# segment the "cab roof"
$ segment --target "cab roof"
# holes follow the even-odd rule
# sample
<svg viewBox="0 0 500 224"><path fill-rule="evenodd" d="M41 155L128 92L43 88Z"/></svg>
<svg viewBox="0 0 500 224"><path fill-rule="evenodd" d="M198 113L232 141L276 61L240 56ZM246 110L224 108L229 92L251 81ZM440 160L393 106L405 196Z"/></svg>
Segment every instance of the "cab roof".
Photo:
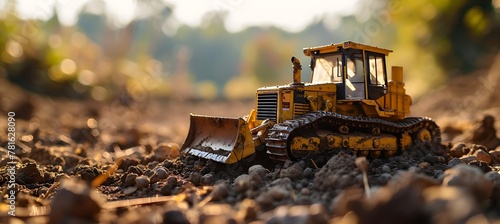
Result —
<svg viewBox="0 0 500 224"><path fill-rule="evenodd" d="M379 53L383 54L387 56L390 52L394 52L392 50L366 45L350 41L345 41L345 42L321 46L316 47L304 48L303 51L306 56L310 56L314 53L312 52L317 52L317 54L329 53L333 52L337 52L339 48L346 49L356 49Z"/></svg>

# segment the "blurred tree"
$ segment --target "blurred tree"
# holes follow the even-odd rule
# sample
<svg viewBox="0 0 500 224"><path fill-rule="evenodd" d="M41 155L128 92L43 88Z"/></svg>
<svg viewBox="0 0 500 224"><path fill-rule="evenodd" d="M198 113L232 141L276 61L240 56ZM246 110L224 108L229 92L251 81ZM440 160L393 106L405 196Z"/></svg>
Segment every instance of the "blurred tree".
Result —
<svg viewBox="0 0 500 224"><path fill-rule="evenodd" d="M410 44L415 45L423 50L431 52L439 64L449 75L458 74L465 74L485 65L484 61L486 56L496 53L500 48L500 41L498 41L500 36L500 11L493 6L492 0L464 0L460 1L442 0L405 1L399 0L384 0L386 3L385 8L396 8L391 14L394 25L398 28L396 42L400 42L401 38L407 40L403 40L404 44Z"/></svg>
<svg viewBox="0 0 500 224"><path fill-rule="evenodd" d="M418 95L428 89L444 82L447 77L465 74L484 66L489 66L491 55L499 51L500 45L498 38L500 34L500 10L494 8L493 0L462 0L458 1L444 0L403 1L399 0L381 0L377 1L366 1L362 4L367 7L358 14L368 16L368 20L358 19L359 24L355 29L354 35L363 39L394 49L392 61L404 66L406 71L411 76L405 76L408 82L413 82L408 86L411 94Z"/></svg>

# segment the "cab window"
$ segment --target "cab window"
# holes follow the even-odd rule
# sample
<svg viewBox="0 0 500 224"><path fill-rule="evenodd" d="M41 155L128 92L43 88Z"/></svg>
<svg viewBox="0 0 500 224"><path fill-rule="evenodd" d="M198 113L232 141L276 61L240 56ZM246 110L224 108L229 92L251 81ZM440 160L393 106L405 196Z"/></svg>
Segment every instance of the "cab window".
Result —
<svg viewBox="0 0 500 224"><path fill-rule="evenodd" d="M320 55L316 57L315 56L312 83L323 83L327 82L336 83L342 83L342 55L340 54Z"/></svg>
<svg viewBox="0 0 500 224"><path fill-rule="evenodd" d="M368 54L368 59L368 68L370 76L370 84L375 85L385 85L386 76L385 69L384 57L379 55Z"/></svg>

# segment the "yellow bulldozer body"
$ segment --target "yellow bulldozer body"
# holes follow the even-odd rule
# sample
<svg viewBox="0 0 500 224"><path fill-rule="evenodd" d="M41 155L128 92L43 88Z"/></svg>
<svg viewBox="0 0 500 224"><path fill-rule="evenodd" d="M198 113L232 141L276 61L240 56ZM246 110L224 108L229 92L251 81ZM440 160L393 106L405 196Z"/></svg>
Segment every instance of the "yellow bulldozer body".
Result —
<svg viewBox="0 0 500 224"><path fill-rule="evenodd" d="M312 73L310 82L306 83L301 82L301 72L302 68L298 59L292 56L293 72L293 82L287 85L258 88L256 92L255 110L245 118L228 118L191 115L191 124L188 136L182 147L183 152L224 163L234 163L254 153L256 146L264 144L273 137L266 136L269 124L280 124L286 122L293 122L297 118L312 112L322 111L354 117L378 118L395 121L404 119L410 112L411 98L406 93L404 88L402 67L392 67L392 80L388 81L385 57L393 51L348 41L348 42L304 49L304 55L311 57L311 65ZM373 133L351 133L347 130L344 134L341 127L337 133L330 134L316 133L315 137L298 136L287 142L276 143L287 145L274 148L287 148L289 156L299 157L311 151L318 151L318 147L341 148L347 148L363 151L362 155L371 150L375 156L384 150L388 156L394 154L400 144L404 147L411 145L412 137L404 133L399 136L376 133L378 128L373 128ZM273 143L266 143L270 147Z"/></svg>

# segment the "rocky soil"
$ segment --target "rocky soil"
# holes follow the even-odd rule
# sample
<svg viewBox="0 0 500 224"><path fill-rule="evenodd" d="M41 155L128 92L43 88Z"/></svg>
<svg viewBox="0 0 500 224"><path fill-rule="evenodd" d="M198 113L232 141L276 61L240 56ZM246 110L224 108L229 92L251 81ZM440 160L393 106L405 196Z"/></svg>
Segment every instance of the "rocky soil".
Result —
<svg viewBox="0 0 500 224"><path fill-rule="evenodd" d="M129 102L115 101L109 104L93 102L77 102L42 97L28 93L2 81L0 85L0 126L0 183L2 195L0 223L318 223L500 223L500 141L497 135L499 114L493 103L467 115L445 116L447 111L436 104L429 114L436 117L443 130L444 141L442 146L420 145L390 158L368 159L358 158L347 151L336 151L324 156L297 162L274 165L262 162L256 157L243 164L225 165L182 154L178 149L187 134L190 112L200 114L234 116L245 114L253 107L253 102L191 102L148 100ZM7 124L7 111L15 111L17 145L14 159L16 163L16 218L7 215L8 177ZM414 106L418 114L431 103L423 99Z"/></svg>

